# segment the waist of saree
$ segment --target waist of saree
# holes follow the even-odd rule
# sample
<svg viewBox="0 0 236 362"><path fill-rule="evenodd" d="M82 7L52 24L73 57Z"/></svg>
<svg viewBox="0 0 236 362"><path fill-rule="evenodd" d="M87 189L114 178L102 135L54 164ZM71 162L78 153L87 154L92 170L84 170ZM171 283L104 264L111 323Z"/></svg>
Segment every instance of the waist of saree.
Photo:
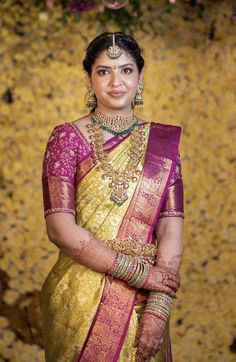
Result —
<svg viewBox="0 0 236 362"><path fill-rule="evenodd" d="M123 239L103 240L103 242L114 250L125 254L138 259L144 263L154 265L156 259L157 249L157 244L145 244L132 239L130 236L129 238Z"/></svg>

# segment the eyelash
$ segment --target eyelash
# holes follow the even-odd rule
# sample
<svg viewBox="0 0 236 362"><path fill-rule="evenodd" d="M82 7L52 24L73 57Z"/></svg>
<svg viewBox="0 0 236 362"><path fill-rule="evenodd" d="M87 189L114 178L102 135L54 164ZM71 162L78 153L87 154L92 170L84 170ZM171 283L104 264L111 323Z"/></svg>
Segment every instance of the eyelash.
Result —
<svg viewBox="0 0 236 362"><path fill-rule="evenodd" d="M133 71L133 69L131 68L126 67L128 68L123 68L122 71L127 71L128 69L128 72L124 72L124 74L131 74ZM108 73L104 73L104 72L108 72L108 70L104 69L102 69L98 71L98 74L101 76L103 76L107 74Z"/></svg>

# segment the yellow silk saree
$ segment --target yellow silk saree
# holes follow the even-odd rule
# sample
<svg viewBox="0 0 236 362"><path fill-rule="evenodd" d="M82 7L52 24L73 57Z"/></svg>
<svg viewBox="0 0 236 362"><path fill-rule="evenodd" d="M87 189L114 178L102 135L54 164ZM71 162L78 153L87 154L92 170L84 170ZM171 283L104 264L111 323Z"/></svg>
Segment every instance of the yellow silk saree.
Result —
<svg viewBox="0 0 236 362"><path fill-rule="evenodd" d="M131 183L128 192L128 200L120 206L114 204L110 198L111 190L108 185L109 180L101 180L102 173L93 164L89 150L83 149L83 154L74 165L74 172L69 175L50 172L49 160L54 163L53 171L58 170L55 149L60 149L57 145L65 140L80 137L80 143L87 143L73 123L68 123L56 129L52 135L44 156L43 190L44 194L45 216L52 212L70 212L74 214L76 223L101 239L125 239L130 238L138 243L148 244L155 243L154 229L161 212L179 215L183 212L181 205L181 184L168 189L176 164L181 127L150 123L141 124L145 133L145 152L139 163L141 173L136 182ZM58 259L43 284L40 301L41 305L46 362L53 362L110 362L114 361L125 362L135 362L136 350L133 346L139 320L144 310L148 292L138 291L124 282L102 273L93 271L60 252ZM127 136L120 139L113 137L105 143L111 165L118 170L123 170L127 165L131 138ZM171 362L171 351L168 327L161 350L149 361L164 362ZM67 157L68 147L62 148L60 154ZM75 148L70 148L70 154L78 152L78 141ZM72 164L69 160L61 164L65 167ZM163 210L163 204L168 205L169 210ZM80 151L85 145L80 145Z"/></svg>

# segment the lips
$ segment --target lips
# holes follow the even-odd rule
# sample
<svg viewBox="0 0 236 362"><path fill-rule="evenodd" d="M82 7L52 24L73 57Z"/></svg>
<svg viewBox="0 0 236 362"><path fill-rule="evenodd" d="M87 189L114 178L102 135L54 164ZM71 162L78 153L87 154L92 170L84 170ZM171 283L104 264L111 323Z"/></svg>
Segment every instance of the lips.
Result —
<svg viewBox="0 0 236 362"><path fill-rule="evenodd" d="M120 97L124 95L126 93L124 92L109 92L108 94L113 97Z"/></svg>

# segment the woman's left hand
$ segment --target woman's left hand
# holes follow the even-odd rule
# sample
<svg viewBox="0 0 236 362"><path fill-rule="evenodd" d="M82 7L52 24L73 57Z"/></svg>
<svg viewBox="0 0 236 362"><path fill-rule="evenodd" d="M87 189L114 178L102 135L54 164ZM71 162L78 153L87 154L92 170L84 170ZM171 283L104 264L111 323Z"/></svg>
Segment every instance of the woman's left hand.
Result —
<svg viewBox="0 0 236 362"><path fill-rule="evenodd" d="M148 314L144 313L140 321L136 335L134 347L137 347L136 356L136 362L148 362L150 358L156 354L160 350L164 337L166 325L166 322L159 318L155 316Z"/></svg>

